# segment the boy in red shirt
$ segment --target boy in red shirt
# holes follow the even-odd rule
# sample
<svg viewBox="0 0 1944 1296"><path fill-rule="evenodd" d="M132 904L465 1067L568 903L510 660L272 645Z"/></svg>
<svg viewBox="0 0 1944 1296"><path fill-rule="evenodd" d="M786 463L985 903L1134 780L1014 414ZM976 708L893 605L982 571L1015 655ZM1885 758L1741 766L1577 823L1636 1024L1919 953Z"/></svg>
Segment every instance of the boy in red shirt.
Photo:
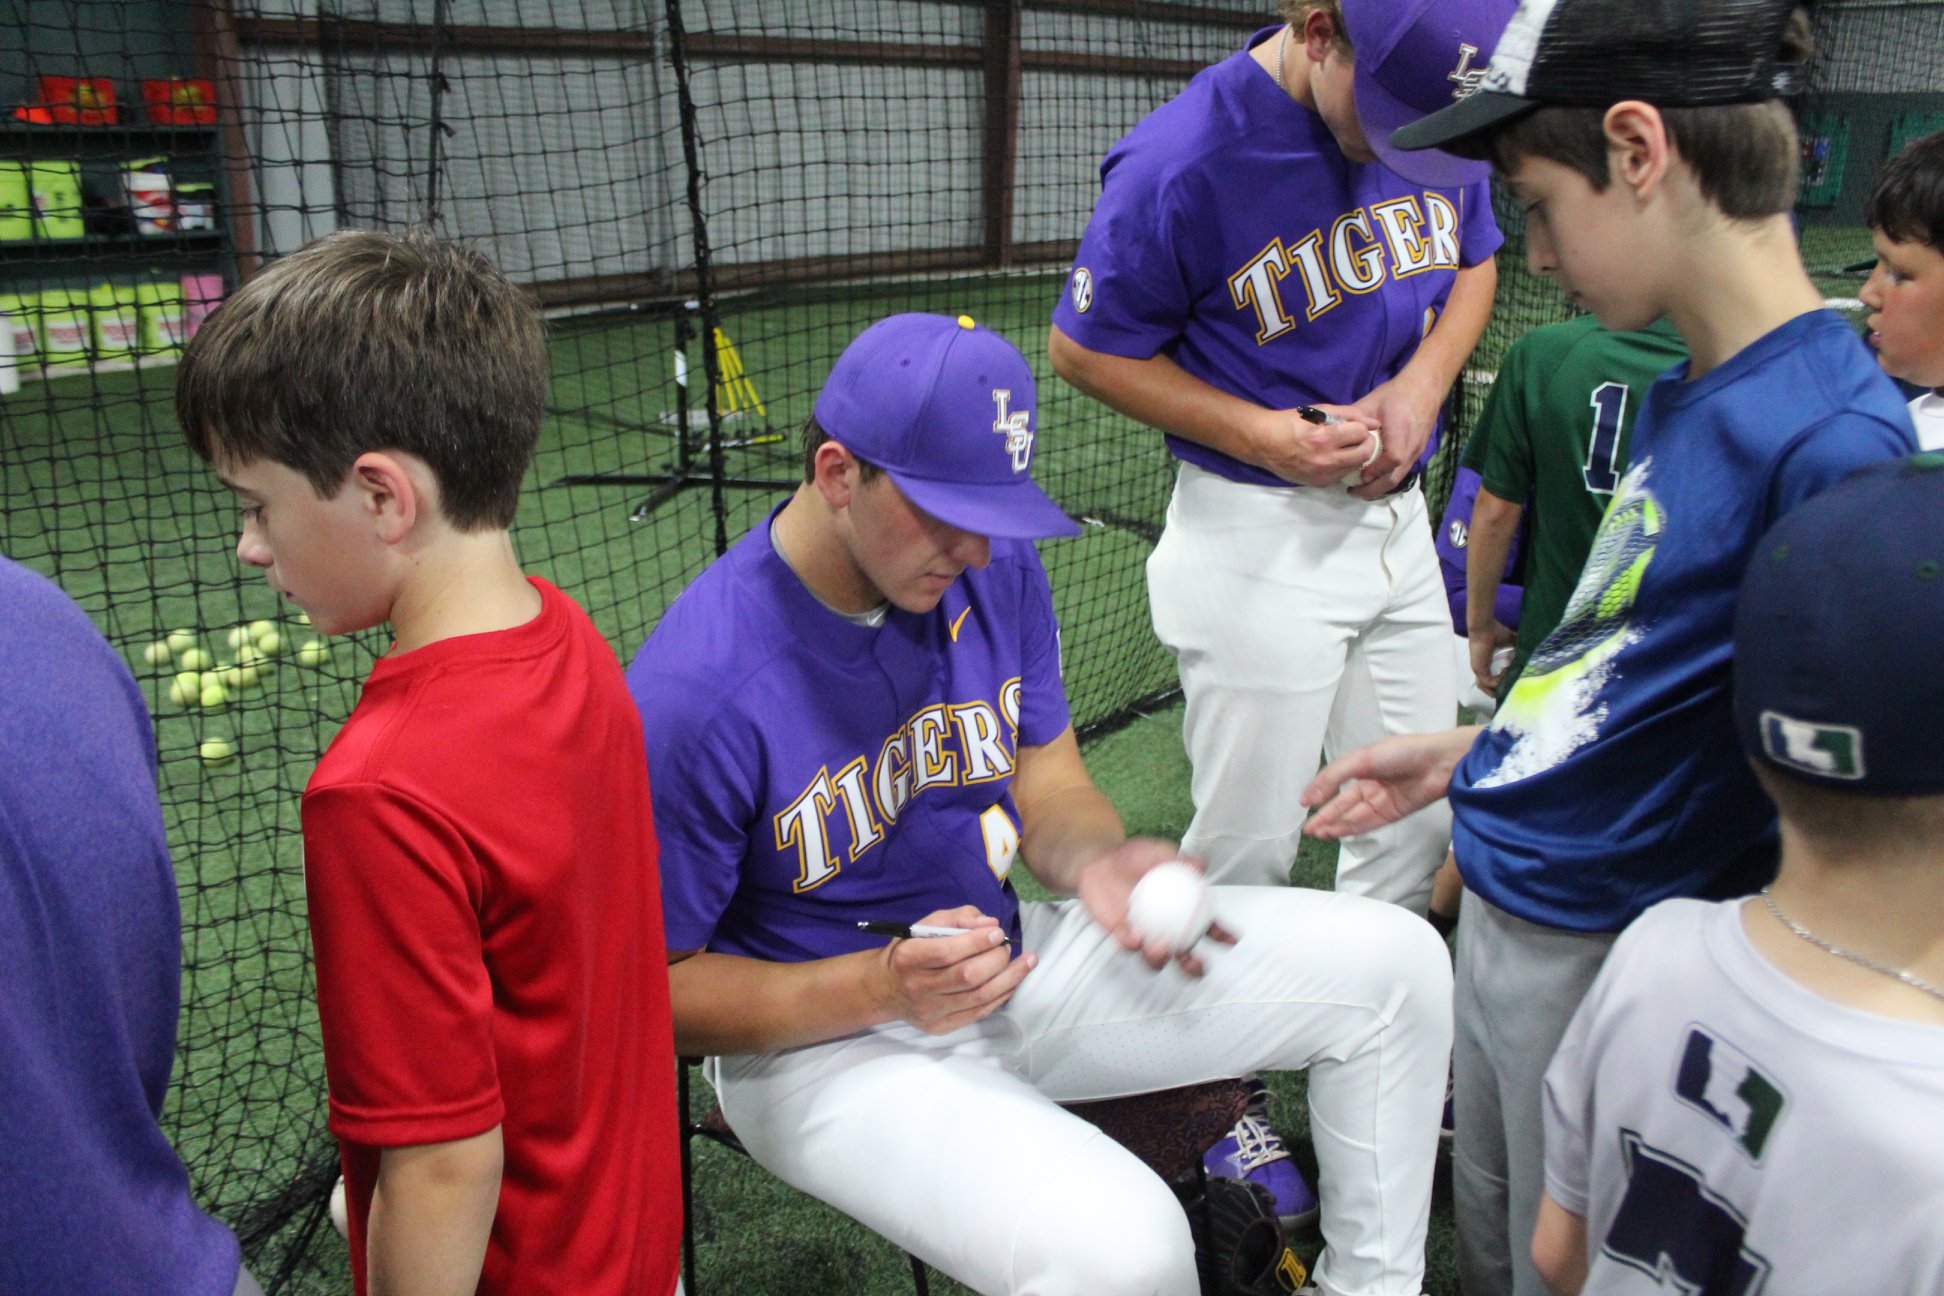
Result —
<svg viewBox="0 0 1944 1296"><path fill-rule="evenodd" d="M520 570L508 533L543 413L549 363L542 325L521 293L479 254L423 236L343 231L274 264L213 315L186 351L178 374L177 408L190 445L236 494L243 512L238 554L328 635L389 623L394 639L305 789L302 811L307 886L330 1099L330 1126L341 1145L358 1293L668 1294L677 1286L680 1208L673 1049L653 830L641 727L610 646L567 595Z"/></svg>

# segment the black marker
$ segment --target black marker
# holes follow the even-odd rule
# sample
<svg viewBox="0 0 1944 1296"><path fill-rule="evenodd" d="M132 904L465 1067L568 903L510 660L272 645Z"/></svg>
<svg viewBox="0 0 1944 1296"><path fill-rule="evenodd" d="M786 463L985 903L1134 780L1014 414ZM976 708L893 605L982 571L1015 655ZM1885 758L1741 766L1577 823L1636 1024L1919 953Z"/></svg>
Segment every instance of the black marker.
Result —
<svg viewBox="0 0 1944 1296"><path fill-rule="evenodd" d="M1301 418L1310 423L1320 425L1340 424L1346 420L1310 405L1304 405L1296 408L1295 413Z"/></svg>
<svg viewBox="0 0 1944 1296"><path fill-rule="evenodd" d="M902 939L923 938L941 938L968 934L979 929L920 924L906 924L884 921L861 921L857 923L858 929L871 934ZM1011 942L1009 937L1001 937L1007 943Z"/></svg>

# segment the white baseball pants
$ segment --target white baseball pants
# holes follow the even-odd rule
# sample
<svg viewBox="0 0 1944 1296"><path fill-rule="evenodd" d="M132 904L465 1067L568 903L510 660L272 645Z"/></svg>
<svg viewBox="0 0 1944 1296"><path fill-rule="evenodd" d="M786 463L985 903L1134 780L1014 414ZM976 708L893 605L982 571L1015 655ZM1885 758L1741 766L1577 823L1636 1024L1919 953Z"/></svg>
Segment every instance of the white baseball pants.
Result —
<svg viewBox="0 0 1944 1296"><path fill-rule="evenodd" d="M1171 966L1158 974L1112 942L1076 902L1023 905L1024 944L1041 958L1008 1005L984 1022L938 1038L898 1024L815 1046L764 1055L711 1058L706 1066L729 1122L760 1163L979 1292L1029 1296L1194 1296L1198 1290L1187 1219L1169 1189L1133 1155L1055 1103L1110 1097L1261 1071L1307 1069L1325 1248L1312 1274L1331 1296L1415 1296L1421 1289L1425 1235L1452 1023L1449 956L1429 925L1393 906L1309 889L1217 887L1215 913L1242 940L1234 947L1203 946L1207 976L1192 979Z"/></svg>
<svg viewBox="0 0 1944 1296"><path fill-rule="evenodd" d="M1186 701L1184 727L1196 814L1181 844L1219 881L1251 885L1286 885L1306 814L1298 798L1325 754L1344 754L1389 734L1447 730L1457 720L1450 619L1420 490L1369 503L1334 488L1276 488L1236 483L1191 465L1182 465L1164 531L1146 566L1154 630L1176 659ZM1395 824L1342 842L1336 890L1400 904L1422 915L1428 907L1432 878L1449 844L1449 810L1442 801Z"/></svg>

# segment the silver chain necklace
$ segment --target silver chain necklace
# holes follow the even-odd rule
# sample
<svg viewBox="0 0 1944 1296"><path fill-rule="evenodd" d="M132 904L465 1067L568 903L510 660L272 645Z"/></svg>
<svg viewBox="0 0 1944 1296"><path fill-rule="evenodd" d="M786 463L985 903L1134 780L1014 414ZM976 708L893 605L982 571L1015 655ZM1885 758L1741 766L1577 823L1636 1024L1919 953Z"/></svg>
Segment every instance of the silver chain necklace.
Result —
<svg viewBox="0 0 1944 1296"><path fill-rule="evenodd" d="M1783 912L1765 886L1758 895L1771 915L1793 934L1827 953L1888 977L1895 979L1912 988L1944 1001L1944 989L1920 979L1909 972L1874 960L1837 945L1817 935L1792 919Z"/></svg>
<svg viewBox="0 0 1944 1296"><path fill-rule="evenodd" d="M1275 74L1278 85L1285 93L1289 93L1284 77L1285 69L1285 55L1291 32L1291 27L1286 24L1279 40L1276 52Z"/></svg>

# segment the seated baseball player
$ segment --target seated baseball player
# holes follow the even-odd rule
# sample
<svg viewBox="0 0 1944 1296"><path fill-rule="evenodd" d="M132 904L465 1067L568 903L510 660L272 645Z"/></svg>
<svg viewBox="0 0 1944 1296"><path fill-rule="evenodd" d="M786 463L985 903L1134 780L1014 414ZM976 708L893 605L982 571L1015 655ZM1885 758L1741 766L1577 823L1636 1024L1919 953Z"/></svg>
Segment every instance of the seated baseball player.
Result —
<svg viewBox="0 0 1944 1296"><path fill-rule="evenodd" d="M1546 1076L1545 1184L1532 1258L1553 1292L1936 1292L1944 1286L1944 958L1944 731L1937 723L1935 678L1908 663L1944 656L1944 453L1869 467L1789 514L1762 540L1742 586L1735 627L1734 716L1742 747L1781 815L1779 876L1755 897L1714 903L1675 898L1648 910L1622 934L1572 1022Z"/></svg>
<svg viewBox="0 0 1944 1296"><path fill-rule="evenodd" d="M875 323L842 353L813 407L801 486L675 601L627 673L647 727L678 1049L703 1055L729 1124L764 1166L981 1293L1192 1296L1198 1289L1189 1227L1173 1193L1134 1156L1060 1105L1264 1071L1307 1068L1326 1246L1313 1271L1319 1289L1339 1295L1418 1294L1451 1014L1449 960L1430 927L1402 908L1356 897L1289 888L1214 888L1212 933L1175 960L1159 941L1144 946L1125 921L1131 888L1176 845L1127 837L1117 813L1087 775L1068 714L1048 580L1030 540L1079 532L1028 475L1037 427L1034 378L1015 346L964 316L900 315ZM1022 904L1009 878L1018 866L1069 900ZM960 933L885 939L860 923L924 924Z"/></svg>

